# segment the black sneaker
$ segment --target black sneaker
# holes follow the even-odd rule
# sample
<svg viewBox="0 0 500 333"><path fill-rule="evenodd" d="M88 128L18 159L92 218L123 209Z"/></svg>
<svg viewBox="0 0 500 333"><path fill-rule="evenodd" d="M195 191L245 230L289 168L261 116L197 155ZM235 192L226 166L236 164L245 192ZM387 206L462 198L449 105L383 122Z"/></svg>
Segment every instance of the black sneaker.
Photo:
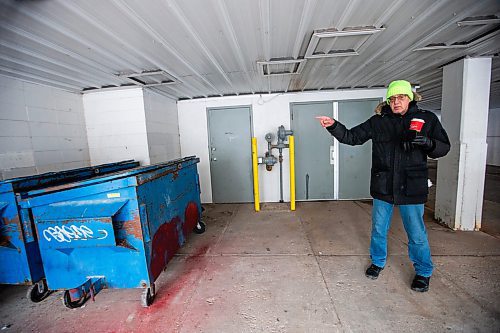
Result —
<svg viewBox="0 0 500 333"><path fill-rule="evenodd" d="M418 292L425 292L429 290L429 287L430 277L426 277L416 274L411 285L411 289Z"/></svg>
<svg viewBox="0 0 500 333"><path fill-rule="evenodd" d="M369 278L374 280L377 279L380 273L383 269L383 267L380 267L373 264L371 264L371 266L366 269L365 275Z"/></svg>

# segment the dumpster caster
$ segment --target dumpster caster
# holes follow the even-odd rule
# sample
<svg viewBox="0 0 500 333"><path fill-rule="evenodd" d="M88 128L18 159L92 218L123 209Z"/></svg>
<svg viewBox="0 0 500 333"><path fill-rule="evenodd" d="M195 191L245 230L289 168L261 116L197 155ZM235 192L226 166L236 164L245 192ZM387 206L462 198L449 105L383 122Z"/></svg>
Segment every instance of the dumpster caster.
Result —
<svg viewBox="0 0 500 333"><path fill-rule="evenodd" d="M141 303L142 307L149 307L153 302L155 296L154 285L153 283L152 287L147 288L143 290L143 292L141 296Z"/></svg>
<svg viewBox="0 0 500 333"><path fill-rule="evenodd" d="M42 279L42 280L29 287L27 294L27 298L28 298L33 302L39 302L46 298L51 292L48 287L45 279Z"/></svg>
<svg viewBox="0 0 500 333"><path fill-rule="evenodd" d="M204 222L200 221L200 223L199 221L194 229L194 232L197 234L201 234L205 232L206 228L206 226Z"/></svg>
<svg viewBox="0 0 500 333"><path fill-rule="evenodd" d="M81 298L74 301L71 299L70 292L69 290L65 290L63 296L63 304L68 308L72 309L81 307L87 301L89 297L85 296L81 297Z"/></svg>

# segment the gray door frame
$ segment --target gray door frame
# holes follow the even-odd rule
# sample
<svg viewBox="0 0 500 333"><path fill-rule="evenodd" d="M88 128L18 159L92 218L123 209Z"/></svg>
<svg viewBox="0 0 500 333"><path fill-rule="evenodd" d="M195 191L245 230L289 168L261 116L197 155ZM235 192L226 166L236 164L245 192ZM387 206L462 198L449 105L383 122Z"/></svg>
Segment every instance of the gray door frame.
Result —
<svg viewBox="0 0 500 333"><path fill-rule="evenodd" d="M377 100L381 101L381 98L357 98L359 99L337 100L311 101L309 102L293 102L289 103L290 116L291 126L293 131L294 127L294 121L292 116L293 112L293 105L309 105L323 103L332 103L332 114L326 116L331 116L335 119L339 119L339 102L373 101ZM334 161L333 166L333 177L334 175L333 184L333 199L312 199L309 201L331 200L355 200L353 199L339 199L339 190L340 172L339 149L340 144L337 140L333 140L333 144L334 148L333 157ZM307 201L309 200L296 200L299 201ZM325 135L329 135L325 130Z"/></svg>
<svg viewBox="0 0 500 333"><path fill-rule="evenodd" d="M335 160L335 169L334 171L335 181L334 185L336 186L335 191L335 195L337 200L356 200L373 199L368 192L368 197L364 198L339 198L340 193L339 184L340 173L343 171L340 165L339 150L340 152L340 144L338 140L334 140ZM370 101L379 103L382 102L382 98L372 97L374 98L362 98L343 100L334 100L334 118L339 120L339 102L365 102ZM371 151L369 156L370 162L371 166Z"/></svg>
<svg viewBox="0 0 500 333"><path fill-rule="evenodd" d="M211 135L210 112L213 110L223 109L227 110L231 109L248 108L249 110L249 124L250 136L249 140L250 144L248 148L248 153L250 160L250 165L252 160L251 145L251 141L254 134L253 121L253 111L251 103L250 105L235 105L227 106L207 107L206 110L207 127L208 139L208 145L207 150L208 148L209 163L208 163L210 170L210 179L212 191L212 202L215 202L214 197L214 181L212 176L211 163L212 165L211 157L212 159L211 145L212 139ZM250 182L251 186L249 190L253 198L253 177L251 173L249 176L251 181Z"/></svg>
<svg viewBox="0 0 500 333"><path fill-rule="evenodd" d="M302 199L296 199L296 201L321 201L338 200L338 141L332 138L334 147L334 154L337 154L334 158L333 171L333 198L317 199L308 199L310 200ZM293 105L303 105L324 104L328 103L332 104L332 112L329 116L335 118L339 115L335 113L338 108L338 103L332 100L323 100L321 101L316 101L294 102L290 102L289 105L290 119L291 129L293 130L295 129L293 115ZM329 135L327 131L322 128L318 122L319 129L325 131L325 135Z"/></svg>

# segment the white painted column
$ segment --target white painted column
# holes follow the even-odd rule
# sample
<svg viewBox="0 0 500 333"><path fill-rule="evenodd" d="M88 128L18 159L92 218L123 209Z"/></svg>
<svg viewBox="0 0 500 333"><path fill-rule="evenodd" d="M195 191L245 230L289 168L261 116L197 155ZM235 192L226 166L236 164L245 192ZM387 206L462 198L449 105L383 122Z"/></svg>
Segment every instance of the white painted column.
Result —
<svg viewBox="0 0 500 333"><path fill-rule="evenodd" d="M441 115L443 125L449 136L451 144L451 149L448 155L438 160L437 175L437 185L435 217L455 230L479 230L481 223L487 148L486 142L489 102L491 70L491 58L466 58L444 67Z"/></svg>

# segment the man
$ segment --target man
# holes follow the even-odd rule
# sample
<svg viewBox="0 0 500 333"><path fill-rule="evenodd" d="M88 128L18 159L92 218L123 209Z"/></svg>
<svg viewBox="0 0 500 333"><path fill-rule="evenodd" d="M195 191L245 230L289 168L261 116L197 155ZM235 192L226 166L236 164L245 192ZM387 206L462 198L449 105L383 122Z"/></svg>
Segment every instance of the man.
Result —
<svg viewBox="0 0 500 333"><path fill-rule="evenodd" d="M408 237L408 252L416 273L411 286L412 290L423 292L428 291L433 265L426 230L423 219L424 207L428 193L428 180L427 157L438 158L446 155L450 149L450 143L447 135L435 113L419 109L414 98L417 94L412 92L409 81L398 80L390 83L386 94L387 100L378 114L373 116L363 123L349 130L344 125L333 119L325 116L317 117L323 127L340 142L351 145L360 145L371 139L373 143L372 150L372 162L370 192L373 198L372 227L370 250L371 264L366 271L366 277L376 280L386 264L387 252L387 237L394 206L397 205Z"/></svg>

